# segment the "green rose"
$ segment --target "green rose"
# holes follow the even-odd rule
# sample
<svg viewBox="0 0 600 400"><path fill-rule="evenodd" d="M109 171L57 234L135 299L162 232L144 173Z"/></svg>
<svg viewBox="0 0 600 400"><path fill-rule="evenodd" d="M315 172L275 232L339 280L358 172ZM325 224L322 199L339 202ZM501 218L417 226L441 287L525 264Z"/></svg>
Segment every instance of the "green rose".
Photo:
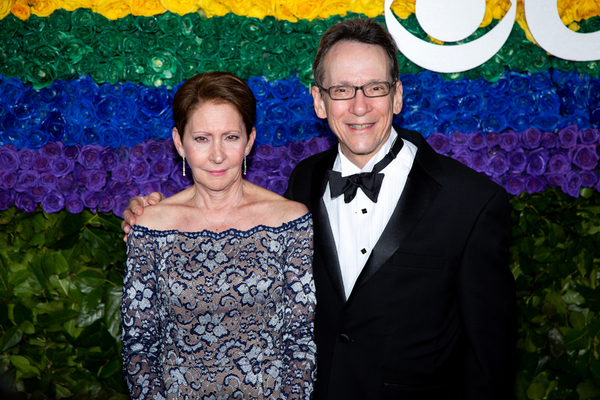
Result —
<svg viewBox="0 0 600 400"><path fill-rule="evenodd" d="M113 27L114 23L103 15L98 13L93 13L94 23L97 30L97 31L101 31L110 29L114 29Z"/></svg>
<svg viewBox="0 0 600 400"><path fill-rule="evenodd" d="M218 54L220 46L220 41L213 37L208 37L203 39L199 47L199 55L203 58L207 58L214 57Z"/></svg>
<svg viewBox="0 0 600 400"><path fill-rule="evenodd" d="M138 16L136 19L136 25L138 29L142 32L147 33L155 33L159 31L159 27L158 22L156 16L147 17L143 16Z"/></svg>
<svg viewBox="0 0 600 400"><path fill-rule="evenodd" d="M73 27L71 31L73 36L82 40L85 44L89 45L93 45L95 42L96 33L95 32L95 28L92 26L84 26L82 27Z"/></svg>
<svg viewBox="0 0 600 400"><path fill-rule="evenodd" d="M128 35L123 38L123 41L121 47L124 54L131 54L137 52L141 48L142 44L142 40L136 35Z"/></svg>
<svg viewBox="0 0 600 400"><path fill-rule="evenodd" d="M222 61L221 65L223 66L225 71L236 75L239 74L242 69L242 64L241 60L237 59L230 59Z"/></svg>
<svg viewBox="0 0 600 400"><path fill-rule="evenodd" d="M571 61L566 60L556 57L551 57L552 68L563 71L567 72L571 71L575 69L575 64Z"/></svg>
<svg viewBox="0 0 600 400"><path fill-rule="evenodd" d="M180 39L178 36L172 35L163 35L159 37L158 41L161 45L159 47L163 50L169 51L175 53L177 48L179 47Z"/></svg>
<svg viewBox="0 0 600 400"><path fill-rule="evenodd" d="M147 55L144 51L140 51L133 54L128 58L125 66L124 73L125 80L136 83L141 82L143 76L146 74Z"/></svg>
<svg viewBox="0 0 600 400"><path fill-rule="evenodd" d="M240 17L232 13L229 13L224 16L221 19L219 27L221 28L221 37L230 38L239 38L242 22L246 17Z"/></svg>
<svg viewBox="0 0 600 400"><path fill-rule="evenodd" d="M273 16L269 15L262 19L262 23L264 31L268 32L272 35L276 35L278 31L278 23L277 19Z"/></svg>
<svg viewBox="0 0 600 400"><path fill-rule="evenodd" d="M51 46L56 49L60 49L70 36L70 34L50 28L45 28L40 34L43 40Z"/></svg>
<svg viewBox="0 0 600 400"><path fill-rule="evenodd" d="M64 32L68 32L71 27L71 17L70 13L63 9L56 9L48 18L49 26L54 30Z"/></svg>
<svg viewBox="0 0 600 400"><path fill-rule="evenodd" d="M294 28L294 24L291 22L287 20L283 20L279 22L279 31L281 32L282 36L283 34L288 35L293 33L295 29Z"/></svg>
<svg viewBox="0 0 600 400"><path fill-rule="evenodd" d="M597 61L590 61L586 62L577 62L577 69L580 71L593 77L598 77L598 75L600 71L600 63Z"/></svg>
<svg viewBox="0 0 600 400"><path fill-rule="evenodd" d="M480 74L486 81L492 82L496 82L504 75L505 69L502 60L499 56L495 55L489 60L480 66L478 67Z"/></svg>
<svg viewBox="0 0 600 400"><path fill-rule="evenodd" d="M81 41L77 39L69 39L64 45L61 50L61 53L63 57L73 63L79 63L84 54L89 54L93 53L93 49L89 46L86 45Z"/></svg>
<svg viewBox="0 0 600 400"><path fill-rule="evenodd" d="M262 57L255 60L250 60L242 61L242 70L240 76L245 79L256 76L260 76L262 74L263 66L263 61Z"/></svg>
<svg viewBox="0 0 600 400"><path fill-rule="evenodd" d="M194 25L194 33L197 37L201 38L212 37L218 35L215 31L215 25L212 21L217 19L216 17L209 19L203 18L198 20Z"/></svg>
<svg viewBox="0 0 600 400"><path fill-rule="evenodd" d="M259 19L255 18L246 18L242 23L240 28L242 37L249 40L254 41L260 41L266 35L266 31L264 30L264 26Z"/></svg>
<svg viewBox="0 0 600 400"><path fill-rule="evenodd" d="M52 84L56 78L56 72L54 68L53 64L47 63L41 63L37 60L31 60L24 63L24 71L25 81L31 82L33 89L40 89L48 86Z"/></svg>
<svg viewBox="0 0 600 400"><path fill-rule="evenodd" d="M196 13L192 14L187 14L180 17L181 28L181 32L184 37L189 38L194 37L194 27L198 22L196 17L199 15Z"/></svg>
<svg viewBox="0 0 600 400"><path fill-rule="evenodd" d="M148 56L148 62L147 64L149 73L159 75L167 79L171 79L175 74L178 68L178 61L174 54L167 50L155 49L150 52Z"/></svg>
<svg viewBox="0 0 600 400"><path fill-rule="evenodd" d="M181 33L181 21L178 15L170 12L166 12L158 17L158 25L160 29L164 34L169 35L176 35Z"/></svg>
<svg viewBox="0 0 600 400"><path fill-rule="evenodd" d="M546 51L539 47L535 46L531 50L528 60L527 69L530 72L536 73L546 71L551 67L551 63L550 58L546 52Z"/></svg>
<svg viewBox="0 0 600 400"><path fill-rule="evenodd" d="M76 79L77 75L77 72L72 63L68 60L62 58L55 60L55 68L58 72L57 79L66 80Z"/></svg>
<svg viewBox="0 0 600 400"><path fill-rule="evenodd" d="M83 8L79 8L71 13L71 23L74 28L87 27L95 27L95 22L94 13L89 9Z"/></svg>
<svg viewBox="0 0 600 400"><path fill-rule="evenodd" d="M108 61L99 63L96 68L92 71L90 75L94 81L100 84L107 82L113 85L120 81L122 81L124 77L125 63L123 59L119 57L111 57Z"/></svg>
<svg viewBox="0 0 600 400"><path fill-rule="evenodd" d="M318 43L319 40L326 31L328 28L324 21L320 19L315 19L311 21L310 22L310 34L312 35L314 43Z"/></svg>
<svg viewBox="0 0 600 400"><path fill-rule="evenodd" d="M78 74L83 75L90 75L92 71L96 70L99 62L96 53L87 53L81 56L80 61L75 64L75 68Z"/></svg>
<svg viewBox="0 0 600 400"><path fill-rule="evenodd" d="M22 41L18 38L9 38L4 41L0 41L0 50L5 53L7 57L11 57L22 56L23 52L21 47Z"/></svg>
<svg viewBox="0 0 600 400"><path fill-rule="evenodd" d="M222 67L221 66L217 60L210 59L206 59L200 61L197 66L197 73L209 72L216 71L221 71Z"/></svg>
<svg viewBox="0 0 600 400"><path fill-rule="evenodd" d="M278 35L271 35L261 42L263 51L270 54L282 54L286 48L286 44L282 36Z"/></svg>
<svg viewBox="0 0 600 400"><path fill-rule="evenodd" d="M142 36L141 37L142 43L142 47L145 49L149 50L153 49L161 47L160 46L159 41L159 37L158 35L150 34L146 34Z"/></svg>
<svg viewBox="0 0 600 400"><path fill-rule="evenodd" d="M9 14L1 21L0 26L0 43L13 37L18 31L22 29L22 25L20 20L13 15Z"/></svg>
<svg viewBox="0 0 600 400"><path fill-rule="evenodd" d="M221 60L225 60L237 57L239 57L237 49L237 44L232 41L228 40L221 40L219 49L218 56Z"/></svg>
<svg viewBox="0 0 600 400"><path fill-rule="evenodd" d="M33 58L41 63L52 63L56 60L60 58L60 53L55 49L49 46L45 45L44 46L40 46L36 48L33 52Z"/></svg>
<svg viewBox="0 0 600 400"><path fill-rule="evenodd" d="M27 49L26 54L45 44L43 40L40 35L36 32L32 31L29 31L21 37L23 49Z"/></svg>
<svg viewBox="0 0 600 400"><path fill-rule="evenodd" d="M124 38L122 33L114 29L107 29L101 31L98 36L97 41L97 51L100 57L105 58L109 58L121 54L122 44Z"/></svg>
<svg viewBox="0 0 600 400"><path fill-rule="evenodd" d="M196 74L197 63L193 61L183 61L181 65L182 73L183 76L186 80L192 77Z"/></svg>
<svg viewBox="0 0 600 400"><path fill-rule="evenodd" d="M178 55L184 60L192 60L195 56L196 52L199 48L200 44L200 39L196 40L195 38L184 38L179 44L177 51Z"/></svg>
<svg viewBox="0 0 600 400"><path fill-rule="evenodd" d="M262 59L263 55L263 50L260 44L255 41L251 40L249 41L244 41L241 43L240 54L242 61L246 62L250 60L255 60Z"/></svg>
<svg viewBox="0 0 600 400"><path fill-rule="evenodd" d="M116 29L124 34L130 34L135 33L138 29L136 25L136 17L129 13L128 15L115 21L116 24L115 29Z"/></svg>
<svg viewBox="0 0 600 400"><path fill-rule="evenodd" d="M521 46L516 48L515 54L509 65L510 68L520 71L526 71L529 63L529 57L531 57L531 51L523 46Z"/></svg>
<svg viewBox="0 0 600 400"><path fill-rule="evenodd" d="M0 74L8 78L14 77L21 78L24 68L24 61L19 57L13 56L9 58L0 63Z"/></svg>
<svg viewBox="0 0 600 400"><path fill-rule="evenodd" d="M286 60L282 62L279 57L268 54L263 66L263 74L269 81L273 81L281 79L286 79L290 75L290 71L288 65L290 65Z"/></svg>

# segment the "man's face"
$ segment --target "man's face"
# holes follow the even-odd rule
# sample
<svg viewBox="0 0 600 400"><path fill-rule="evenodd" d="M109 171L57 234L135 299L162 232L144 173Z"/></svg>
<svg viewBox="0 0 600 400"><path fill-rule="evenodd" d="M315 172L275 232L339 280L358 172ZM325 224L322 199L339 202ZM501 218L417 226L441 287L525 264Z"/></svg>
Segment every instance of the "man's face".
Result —
<svg viewBox="0 0 600 400"><path fill-rule="evenodd" d="M339 140L342 153L355 165L362 168L382 146L389 137L393 120L393 115L399 113L402 107L402 83L396 82L396 91L392 90L387 96L372 98L367 98L361 90L357 91L355 98L348 100L332 100L326 92L321 92L317 87L313 87L314 107L317 114L320 118L327 118L329 126ZM327 90L330 86L345 85L351 85L359 87L372 82L387 82L391 84L388 59L384 50L379 46L347 41L342 41L334 45L325 56L324 61L325 71L323 85Z"/></svg>

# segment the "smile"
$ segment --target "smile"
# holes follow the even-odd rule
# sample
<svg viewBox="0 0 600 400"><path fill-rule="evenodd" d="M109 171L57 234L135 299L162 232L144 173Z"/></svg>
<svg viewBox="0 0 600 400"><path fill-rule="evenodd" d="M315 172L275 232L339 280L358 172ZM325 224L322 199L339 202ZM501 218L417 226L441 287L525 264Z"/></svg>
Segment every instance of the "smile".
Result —
<svg viewBox="0 0 600 400"><path fill-rule="evenodd" d="M371 123L369 124L360 124L362 125L354 124L349 124L349 127L353 129L358 129L358 130L367 128L375 124Z"/></svg>

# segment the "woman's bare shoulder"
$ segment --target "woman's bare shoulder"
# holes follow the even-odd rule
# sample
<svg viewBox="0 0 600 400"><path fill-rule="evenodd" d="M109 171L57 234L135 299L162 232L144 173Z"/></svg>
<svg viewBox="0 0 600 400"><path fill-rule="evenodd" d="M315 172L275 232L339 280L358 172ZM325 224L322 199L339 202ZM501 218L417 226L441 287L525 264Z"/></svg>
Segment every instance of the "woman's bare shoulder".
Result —
<svg viewBox="0 0 600 400"><path fill-rule="evenodd" d="M252 201L252 205L255 215L260 215L263 221L259 224L276 227L295 220L307 214L309 210L304 204L289 200L280 195L260 187L253 185Z"/></svg>
<svg viewBox="0 0 600 400"><path fill-rule="evenodd" d="M137 217L137 224L151 229L160 230L164 230L179 229L179 220L187 207L185 204L185 191L176 194L154 205L148 206L144 208L144 212L141 216Z"/></svg>

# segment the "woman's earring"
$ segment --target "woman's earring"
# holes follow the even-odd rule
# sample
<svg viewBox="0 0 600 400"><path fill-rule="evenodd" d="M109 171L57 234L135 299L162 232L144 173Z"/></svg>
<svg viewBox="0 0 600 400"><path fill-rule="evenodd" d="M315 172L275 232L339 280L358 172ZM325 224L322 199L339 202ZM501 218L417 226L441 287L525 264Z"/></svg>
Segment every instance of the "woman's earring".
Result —
<svg viewBox="0 0 600 400"><path fill-rule="evenodd" d="M184 178L186 176L185 165L185 156L183 156L183 174Z"/></svg>
<svg viewBox="0 0 600 400"><path fill-rule="evenodd" d="M243 175L246 175L247 171L246 156L247 155L244 155L243 164Z"/></svg>

